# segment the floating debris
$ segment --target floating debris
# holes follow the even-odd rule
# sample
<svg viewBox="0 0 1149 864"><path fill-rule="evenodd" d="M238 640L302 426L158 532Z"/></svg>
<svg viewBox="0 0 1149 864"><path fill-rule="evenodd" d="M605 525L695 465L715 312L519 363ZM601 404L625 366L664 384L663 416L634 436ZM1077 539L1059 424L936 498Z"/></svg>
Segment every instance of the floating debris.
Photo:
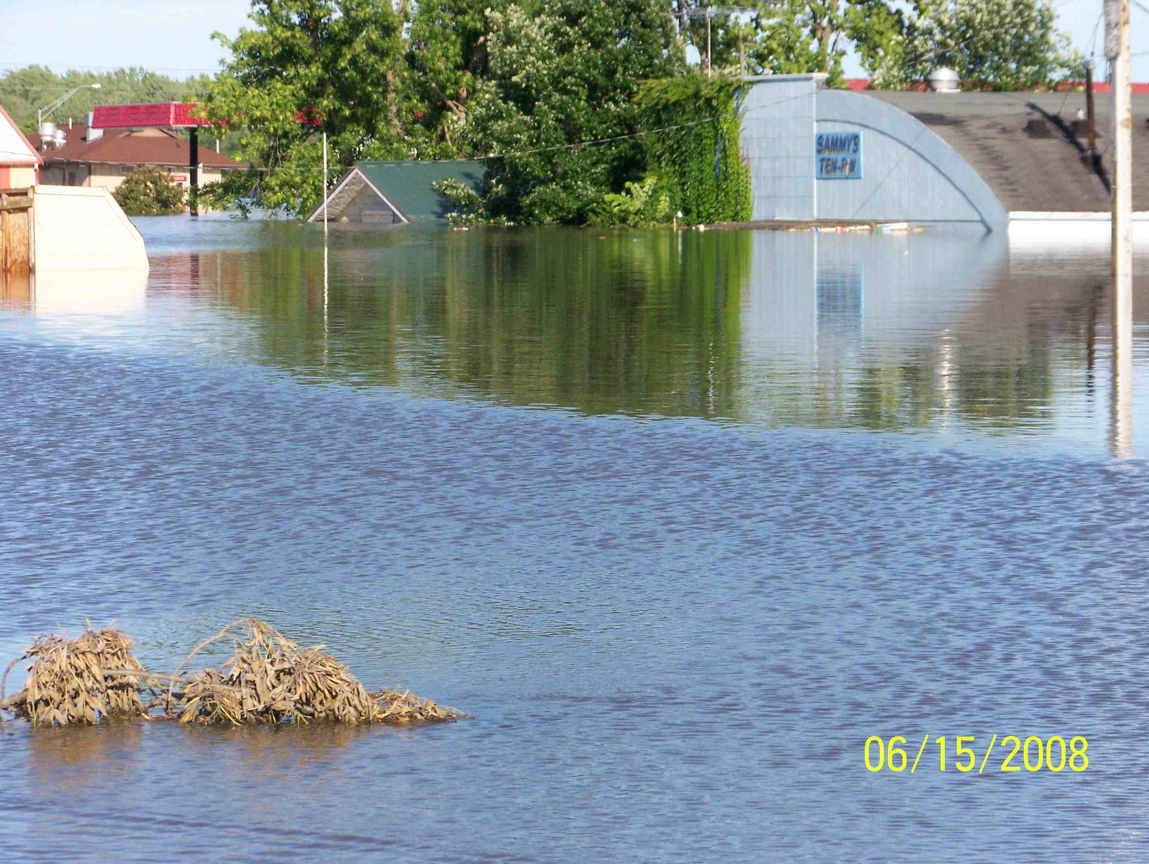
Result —
<svg viewBox="0 0 1149 864"><path fill-rule="evenodd" d="M4 700L3 683L0 683L0 707L36 725L93 725L111 717L143 716L145 712L139 697L139 686L135 678L120 674L110 674L105 670L145 671L131 652L132 641L120 631L113 628L95 631L89 624L76 639L48 634L37 638L4 673L4 679L15 664L25 659L31 659L25 688L10 699Z"/></svg>
<svg viewBox="0 0 1149 864"><path fill-rule="evenodd" d="M238 628L245 639L236 641L234 656L228 661L226 674L210 668L193 677L185 690L180 722L245 724L250 723L307 722L314 719L353 723L406 723L456 719L462 715L432 702L385 690L370 695L359 681L320 645L303 649L266 624L255 619L243 619L230 625L210 642L230 636Z"/></svg>
<svg viewBox="0 0 1149 864"><path fill-rule="evenodd" d="M151 719L177 719L182 723L243 725L248 724L305 723L315 720L353 724L366 723L408 724L462 719L468 716L405 692L385 690L371 693L321 645L303 648L264 622L249 617L235 621L198 645L171 675L148 672L131 653L131 641L117 630L94 631L90 627L74 641L58 636L40 636L17 661L32 658L25 689L5 701L0 682L0 708L39 725L94 724L113 716L142 716ZM180 671L206 646L230 638L235 653L225 664L226 671L209 669L181 676ZM146 707L139 697L145 688L155 697ZM164 714L153 717L147 711L162 707Z"/></svg>

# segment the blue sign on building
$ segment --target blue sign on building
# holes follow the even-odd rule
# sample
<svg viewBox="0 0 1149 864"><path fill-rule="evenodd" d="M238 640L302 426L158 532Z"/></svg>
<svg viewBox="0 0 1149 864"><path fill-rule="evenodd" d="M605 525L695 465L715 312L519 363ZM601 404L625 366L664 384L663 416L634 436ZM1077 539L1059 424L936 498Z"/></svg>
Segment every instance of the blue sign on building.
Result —
<svg viewBox="0 0 1149 864"><path fill-rule="evenodd" d="M816 179L861 179L863 175L862 168L862 150L861 131L856 132L839 132L817 133L816 138Z"/></svg>

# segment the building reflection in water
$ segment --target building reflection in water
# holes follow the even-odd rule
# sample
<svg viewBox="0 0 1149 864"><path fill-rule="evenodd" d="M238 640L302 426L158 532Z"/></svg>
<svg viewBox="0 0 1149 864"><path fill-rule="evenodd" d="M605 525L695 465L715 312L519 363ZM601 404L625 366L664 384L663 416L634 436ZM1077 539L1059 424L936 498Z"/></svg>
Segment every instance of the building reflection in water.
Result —
<svg viewBox="0 0 1149 864"><path fill-rule="evenodd" d="M8 308L23 308L44 316L63 315L80 315L119 316L139 311L145 306L148 283L148 270L138 269L105 269L44 271L22 276L4 274L0 282L0 302Z"/></svg>
<svg viewBox="0 0 1149 864"><path fill-rule="evenodd" d="M313 237L297 226L263 226L247 245L232 239L228 249L155 257L149 298L186 302L214 315L212 340L237 356L285 369L302 380L336 380L359 386L383 385L425 395L472 397L512 405L549 406L586 413L705 417L760 426L956 431L995 435L1090 434L1107 409L1096 404L1096 356L1108 353L1106 261L1101 255L1011 248L1005 236L934 231L904 236L781 232L590 231L565 229L364 232L333 230L326 271L320 231Z"/></svg>

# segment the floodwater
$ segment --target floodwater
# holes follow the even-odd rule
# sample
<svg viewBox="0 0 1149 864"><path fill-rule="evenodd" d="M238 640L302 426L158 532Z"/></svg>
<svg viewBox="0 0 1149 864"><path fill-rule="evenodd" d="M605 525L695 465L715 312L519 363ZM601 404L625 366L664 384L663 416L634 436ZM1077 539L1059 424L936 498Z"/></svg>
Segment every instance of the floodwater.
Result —
<svg viewBox="0 0 1149 864"><path fill-rule="evenodd" d="M6 665L35 634L116 620L148 667L168 671L201 639L240 615L259 615L303 643L324 643L370 687L400 685L473 714L475 720L423 728L190 729L162 723L55 730L0 724L0 844L11 860L415 861L419 862L1149 861L1145 720L1149 713L1149 594L1142 552L1149 527L1149 432L1137 423L1148 380L1149 283L1137 285L1132 460L1112 459L1108 268L1103 250L1011 248L1004 236L559 230L332 230L326 280L321 231L296 224L140 219L152 258L151 276L79 274L6 289L0 305L0 652ZM1089 768L1010 772L957 772L953 738L973 735L979 758L993 735L1087 737ZM949 736L946 772L932 743L914 773L866 770L865 739L904 735L911 760L923 736Z"/></svg>

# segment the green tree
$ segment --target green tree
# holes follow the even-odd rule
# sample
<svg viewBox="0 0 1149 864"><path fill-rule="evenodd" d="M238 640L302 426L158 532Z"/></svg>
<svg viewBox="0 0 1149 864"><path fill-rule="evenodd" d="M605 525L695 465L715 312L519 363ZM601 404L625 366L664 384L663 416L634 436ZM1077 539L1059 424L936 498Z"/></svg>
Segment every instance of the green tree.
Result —
<svg viewBox="0 0 1149 864"><path fill-rule="evenodd" d="M427 140L420 148L420 155L446 156L467 155L470 116L469 102L487 73L490 16L486 12L504 10L508 4L499 0L424 0L417 4L411 20L407 52L409 95L415 100L413 133L426 132Z"/></svg>
<svg viewBox="0 0 1149 864"><path fill-rule="evenodd" d="M908 23L904 46L900 54L892 54L882 69L883 79L894 84L926 78L933 69L944 66L955 69L966 87L1000 90L1016 90L1047 86L1080 73L1084 58L1072 48L1068 35L1058 30L1056 11L1048 0L916 0L913 14Z"/></svg>
<svg viewBox="0 0 1149 864"><path fill-rule="evenodd" d="M903 14L886 0L784 0L779 3L771 3L754 13L752 24L755 36L749 55L749 69L756 74L787 74L807 72L825 72L831 83L839 83L842 78L842 62L852 47L857 52L864 68L871 73L881 66L888 54L898 51L904 39Z"/></svg>
<svg viewBox="0 0 1149 864"><path fill-rule="evenodd" d="M672 14L676 21L680 44L683 48L688 44L696 50L699 56L699 68L704 71L710 68L717 73L739 67L740 35L743 43L748 31L743 20L745 16L735 15L719 3L702 0L672 0ZM741 7L758 5L758 0L752 0L747 4L737 4Z"/></svg>
<svg viewBox="0 0 1149 864"><path fill-rule="evenodd" d="M154 165L140 165L112 192L113 196L128 216L150 216L179 214L184 211L184 192L160 169Z"/></svg>
<svg viewBox="0 0 1149 864"><path fill-rule="evenodd" d="M673 76L684 71L683 61L673 47L678 34L662 0L556 0L536 15L517 5L489 13L488 74L473 98L474 151L516 154L491 160L488 205L492 213L516 221L582 223L607 192L620 192L626 182L641 180L645 159L641 141L633 136L640 130L640 116L634 101L641 80ZM592 144L607 138L620 140Z"/></svg>
<svg viewBox="0 0 1149 864"><path fill-rule="evenodd" d="M205 192L209 201L216 203L246 196L254 206L296 214L306 213L322 199L320 134L327 133L335 172L361 158L394 158L412 155L404 146L400 110L403 64L402 19L387 0L253 0L250 18L256 27L242 29L234 40L217 33L216 37L232 56L204 94L202 114L241 132L238 156L253 166L249 174L235 176Z"/></svg>
<svg viewBox="0 0 1149 864"><path fill-rule="evenodd" d="M636 101L643 112L646 128L660 130L644 137L649 175L659 178L657 190L666 194L667 209L662 214L676 213L686 224L706 224L718 222L749 220L751 212L750 172L742 153L740 142L741 119L737 105L738 81L695 74L673 79L646 82ZM607 205L621 202L608 198Z"/></svg>

